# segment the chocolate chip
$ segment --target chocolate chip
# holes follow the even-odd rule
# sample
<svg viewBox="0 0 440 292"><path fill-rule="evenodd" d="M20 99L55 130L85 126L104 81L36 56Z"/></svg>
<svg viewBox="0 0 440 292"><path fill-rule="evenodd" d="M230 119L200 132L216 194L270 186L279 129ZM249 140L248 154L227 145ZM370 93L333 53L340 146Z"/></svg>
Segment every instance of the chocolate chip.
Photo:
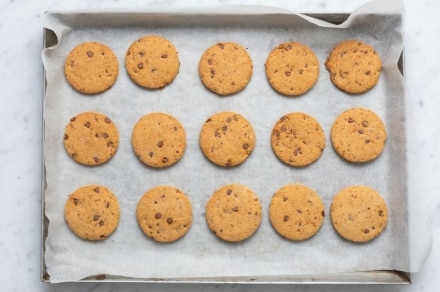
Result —
<svg viewBox="0 0 440 292"><path fill-rule="evenodd" d="M286 71L285 73L286 77L290 77L291 76L291 72L290 71Z"/></svg>
<svg viewBox="0 0 440 292"><path fill-rule="evenodd" d="M378 215L382 217L383 215L383 211L379 211L378 214Z"/></svg>
<svg viewBox="0 0 440 292"><path fill-rule="evenodd" d="M97 187L93 189L94 192L99 193L100 191L99 187Z"/></svg>
<svg viewBox="0 0 440 292"><path fill-rule="evenodd" d="M94 215L93 217L93 221L98 221L100 217L99 215Z"/></svg>
<svg viewBox="0 0 440 292"><path fill-rule="evenodd" d="M111 123L111 119L107 117L106 116L104 120L105 122L106 123Z"/></svg>
<svg viewBox="0 0 440 292"><path fill-rule="evenodd" d="M172 224L173 223L173 219L171 218L167 218L167 222L168 224Z"/></svg>
<svg viewBox="0 0 440 292"><path fill-rule="evenodd" d="M103 138L106 139L110 136L106 133L103 133Z"/></svg>
<svg viewBox="0 0 440 292"><path fill-rule="evenodd" d="M66 133L64 136L64 140L67 140L68 139L68 135Z"/></svg>
<svg viewBox="0 0 440 292"><path fill-rule="evenodd" d="M289 220L289 216L285 215L287 216L284 216L284 222L287 222Z"/></svg>
<svg viewBox="0 0 440 292"><path fill-rule="evenodd" d="M94 55L92 51L87 51L86 53L88 57L93 57L93 55Z"/></svg>
<svg viewBox="0 0 440 292"><path fill-rule="evenodd" d="M228 196L232 194L232 190L230 189L229 188L226 192L226 193Z"/></svg>
<svg viewBox="0 0 440 292"><path fill-rule="evenodd" d="M236 207L235 207L231 209L233 212L238 212L238 208Z"/></svg>
<svg viewBox="0 0 440 292"><path fill-rule="evenodd" d="M223 50L224 48L224 44L220 43L216 44Z"/></svg>
<svg viewBox="0 0 440 292"><path fill-rule="evenodd" d="M168 158L164 157L162 160L163 163L167 163L168 162Z"/></svg>
<svg viewBox="0 0 440 292"><path fill-rule="evenodd" d="M153 152L149 152L149 154L148 154L150 158L152 158L154 154Z"/></svg>
<svg viewBox="0 0 440 292"><path fill-rule="evenodd" d="M227 126L225 124L222 128L222 131L226 131L227 130Z"/></svg>
<svg viewBox="0 0 440 292"><path fill-rule="evenodd" d="M366 139L365 142L367 144L371 142L371 140L370 139Z"/></svg>
<svg viewBox="0 0 440 292"><path fill-rule="evenodd" d="M73 200L74 205L77 206L79 202L79 200L75 198Z"/></svg>
<svg viewBox="0 0 440 292"><path fill-rule="evenodd" d="M362 130L358 130L359 135L360 134L364 134L364 131Z"/></svg>
<svg viewBox="0 0 440 292"><path fill-rule="evenodd" d="M296 210L298 214L302 214L302 210L296 209L298 210Z"/></svg>
<svg viewBox="0 0 440 292"><path fill-rule="evenodd" d="M104 225L104 221L102 220L99 221L99 226L103 226Z"/></svg>
<svg viewBox="0 0 440 292"><path fill-rule="evenodd" d="M369 124L368 121L363 121L362 124L363 127L368 127Z"/></svg>
<svg viewBox="0 0 440 292"><path fill-rule="evenodd" d="M158 146L159 148L163 147L163 141L159 141L157 144L157 148Z"/></svg>
<svg viewBox="0 0 440 292"><path fill-rule="evenodd" d="M212 65L213 61L212 59L208 59L208 61L207 61L209 65Z"/></svg>
<svg viewBox="0 0 440 292"><path fill-rule="evenodd" d="M364 232L366 234L370 233L369 232L369 229L364 229L363 233Z"/></svg>
<svg viewBox="0 0 440 292"><path fill-rule="evenodd" d="M138 69L143 69L144 67L143 63L140 63L137 65Z"/></svg>
<svg viewBox="0 0 440 292"><path fill-rule="evenodd" d="M348 120L348 123L352 123L355 121L351 118L348 118L347 122Z"/></svg>
<svg viewBox="0 0 440 292"><path fill-rule="evenodd" d="M166 55L165 53L161 55L161 58L167 58L167 53Z"/></svg>
<svg viewBox="0 0 440 292"><path fill-rule="evenodd" d="M161 213L156 213L155 215L155 219L160 219L161 217Z"/></svg>
<svg viewBox="0 0 440 292"><path fill-rule="evenodd" d="M73 117L69 120L72 122L74 122L76 119L76 117Z"/></svg>
<svg viewBox="0 0 440 292"><path fill-rule="evenodd" d="M90 128L90 122L86 122L84 125L85 127Z"/></svg>
<svg viewBox="0 0 440 292"><path fill-rule="evenodd" d="M248 143L244 143L243 145L242 143L242 147L245 151L246 150L249 148L249 144Z"/></svg>
<svg viewBox="0 0 440 292"><path fill-rule="evenodd" d="M326 216L325 215L325 213L324 209L321 213L322 217Z"/></svg>
<svg viewBox="0 0 440 292"><path fill-rule="evenodd" d="M94 159L95 163L98 163L99 162L99 158L95 156L93 159Z"/></svg>
<svg viewBox="0 0 440 292"><path fill-rule="evenodd" d="M231 117L228 117L226 120L227 123L230 123L232 121Z"/></svg>

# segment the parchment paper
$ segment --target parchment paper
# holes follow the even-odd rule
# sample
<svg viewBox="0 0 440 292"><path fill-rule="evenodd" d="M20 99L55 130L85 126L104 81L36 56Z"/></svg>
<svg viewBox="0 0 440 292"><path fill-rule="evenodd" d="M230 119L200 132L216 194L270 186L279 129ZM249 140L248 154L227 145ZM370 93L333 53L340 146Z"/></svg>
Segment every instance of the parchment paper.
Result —
<svg viewBox="0 0 440 292"><path fill-rule="evenodd" d="M59 41L57 46L43 50L43 58L47 81L44 109L45 138L44 147L46 189L44 194L45 214L48 219L48 233L45 243L45 263L52 282L74 281L100 274L145 279L169 279L292 275L380 270L415 271L430 252L425 246L415 256L410 253L412 242L410 221L420 223L419 219L410 219L407 164L407 118L404 80L396 65L403 49L402 24L403 7L400 1L377 1L360 8L342 25L334 25L306 16L271 7L226 7L200 10L160 9L145 11L83 11L46 13L44 26L56 32ZM389 210L389 221L385 230L376 240L363 244L355 244L342 239L334 231L329 218L329 206L334 195L343 188L360 184L373 187L385 197ZM204 215L205 205L215 190L229 183L245 184L256 192L263 205L263 222L255 235L243 242L233 244L219 240L208 229ZM155 186L164 184L176 186L186 193L192 202L193 223L188 233L180 240L166 244L157 243L144 236L137 224L135 216L136 204L145 191ZM326 207L325 221L318 233L308 241L294 242L283 239L270 226L267 207L274 192L287 183L302 183L314 189L322 198ZM346 109L359 106L373 109L384 121L389 135L383 155L371 163L356 165L345 162L332 150L329 133L334 119ZM102 242L90 242L79 239L69 230L64 220L64 205L69 194L84 184L101 184L111 189L118 197L121 209L120 223L115 233ZM216 167L205 159L199 148L198 139L201 126L211 114L225 110L239 112L252 123L257 137L255 150L243 165L228 169ZM144 166L134 155L131 145L131 129L141 116L156 111L171 113L184 125L187 137L187 149L181 161L167 169L154 169ZM96 111L108 115L119 128L120 146L115 156L103 166L87 167L75 163L66 153L63 144L64 128L70 118L83 111ZM333 87L324 65L327 55L337 42L351 38L365 41L376 49L383 61L383 70L378 85L365 94L351 96ZM313 90L299 97L285 97L274 92L266 80L264 66L267 55L276 45L287 41L297 41L308 45L317 54L321 67L319 79ZM134 85L125 73L124 58L128 46L139 37L151 34L162 35L173 42L179 52L180 71L173 83L161 90L147 90ZM282 115L296 111L308 113L319 121L326 135L326 146L320 160L305 168L292 168L280 162L271 151L270 134L273 126ZM246 47L253 61L254 69L251 81L244 90L232 96L220 97L204 88L198 76L198 62L203 51L211 45L223 41L234 41ZM120 70L117 81L111 89L101 94L89 96L74 91L66 82L63 71L64 58L73 47L84 41L99 41L112 48L119 60Z"/></svg>

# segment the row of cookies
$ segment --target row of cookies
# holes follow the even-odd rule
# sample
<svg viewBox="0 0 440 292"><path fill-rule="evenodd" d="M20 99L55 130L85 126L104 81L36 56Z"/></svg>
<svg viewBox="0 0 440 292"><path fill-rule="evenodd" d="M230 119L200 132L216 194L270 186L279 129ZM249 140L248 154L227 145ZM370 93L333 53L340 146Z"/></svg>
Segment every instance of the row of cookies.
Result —
<svg viewBox="0 0 440 292"><path fill-rule="evenodd" d="M385 228L388 218L387 204L378 192L367 186L352 186L342 190L333 198L330 208L332 226L341 237L354 242L367 242L377 237ZM242 241L253 235L260 226L263 211L260 200L254 192L245 185L231 184L222 187L215 191L206 204L205 216L209 229L218 237L226 241L235 242ZM187 195L177 188L170 186L158 186L149 190L139 199L136 210L137 223L144 234L157 242L171 242L179 239L189 231L193 219L191 203ZM296 241L308 239L317 233L324 221L325 208L322 200L316 192L303 184L288 184L277 190L271 199L269 207L269 218L272 226L278 234L287 239ZM71 231L81 238L88 240L104 240L116 230L120 217L119 203L116 196L106 187L99 185L87 185L79 188L69 195L65 205L65 219Z"/></svg>
<svg viewBox="0 0 440 292"><path fill-rule="evenodd" d="M319 61L312 49L301 43L291 41L279 45L270 52L266 60L265 67L267 80L275 91L288 96L298 96L310 90L317 82L320 70ZM180 64L178 53L174 45L164 37L155 35L149 35L138 39L130 45L125 56L125 65L126 71L133 82L142 87L153 89L162 88L171 83L179 72ZM331 51L325 63L326 68L330 73L330 79L335 86L348 93L363 93L375 86L379 79L381 71L381 59L372 46L357 40L346 40L336 45ZM253 70L253 62L246 49L239 44L232 42L222 42L211 46L203 52L199 62L199 77L206 88L220 95L228 95L236 93L246 87L252 76ZM74 89L87 94L94 94L102 92L110 88L115 82L118 76L119 68L117 57L111 49L102 43L94 42L85 42L73 48L69 53L65 61L64 70L67 81Z"/></svg>
<svg viewBox="0 0 440 292"><path fill-rule="evenodd" d="M220 112L211 116L206 120L201 129L199 139L200 148L207 159L218 166L229 167L239 165L247 159L255 147L256 139L254 130L250 122L237 112ZM165 113L154 112L141 117L134 126L131 140L133 149L137 157L145 164L152 167L168 167L179 161L184 154L186 147L186 135L183 125L174 117ZM366 162L377 158L383 151L386 140L386 129L380 117L372 111L364 108L351 108L339 115L334 122L331 131L331 139L334 150L343 158L352 162ZM70 156L79 163L92 166L103 164L116 154L119 143L119 133L116 126L108 116L94 112L83 112L70 119L65 128L64 139L65 148ZM294 112L282 116L274 125L271 136L271 146L277 157L286 164L297 167L309 165L318 159L324 150L325 142L324 132L318 121L306 113Z"/></svg>

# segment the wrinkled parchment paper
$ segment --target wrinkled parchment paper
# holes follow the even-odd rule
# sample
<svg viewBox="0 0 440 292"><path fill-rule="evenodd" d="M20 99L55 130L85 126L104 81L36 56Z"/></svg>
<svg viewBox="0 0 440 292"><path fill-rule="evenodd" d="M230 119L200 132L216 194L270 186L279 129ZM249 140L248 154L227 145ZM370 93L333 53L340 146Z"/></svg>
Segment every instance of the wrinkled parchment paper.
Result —
<svg viewBox="0 0 440 292"><path fill-rule="evenodd" d="M342 25L335 25L310 17L271 7L226 7L200 10L176 9L158 9L146 11L98 11L50 12L45 14L45 26L57 33L58 45L42 51L47 81L44 109L45 135L44 139L45 177L47 187L44 194L45 212L49 223L45 247L45 263L52 282L74 281L100 274L143 279L188 279L270 276L275 275L302 275L379 270L416 271L429 253L429 241L423 233L415 238L412 226L423 223L423 217L411 215L415 208L408 169L411 160L407 153L411 148L406 136L411 120L406 108L406 96L403 78L396 65L403 49L402 24L403 7L400 1L378 1L359 8ZM376 240L363 244L355 244L342 239L334 231L329 218L329 209L333 196L344 187L360 184L373 187L385 197L389 210L389 221L385 230ZM209 231L204 216L205 204L216 189L231 183L245 184L256 192L263 205L263 219L259 230L248 240L238 243L222 242ZM155 186L164 184L176 186L186 193L192 202L193 223L188 233L180 240L166 244L156 243L142 234L135 217L136 204L145 191ZM270 226L267 207L274 192L287 183L302 183L314 189L322 198L326 207L325 221L318 233L309 240L294 242L283 239ZM332 149L329 134L333 120L346 109L359 106L373 109L384 121L389 135L383 155L371 163L356 165L344 162ZM101 184L111 189L120 200L121 218L117 230L104 242L90 242L79 239L69 230L64 220L64 205L69 194L84 184ZM198 144L199 132L204 121L215 112L228 110L240 113L251 122L256 132L256 148L247 161L238 167L227 169L216 167L204 158ZM167 112L181 121L187 133L187 148L182 160L172 167L164 169L148 168L138 161L131 147L131 134L133 126L142 115L156 111ZM64 128L70 118L83 111L96 111L109 115L120 131L120 145L116 155L106 164L96 167L86 167L76 163L66 154L63 144ZM337 42L353 38L364 41L373 46L382 58L383 70L378 85L364 95L349 95L333 87L324 65L327 55ZM134 85L125 73L124 58L128 46L139 37L151 34L162 35L173 42L179 52L180 71L173 83L161 90L147 90ZM305 168L292 168L280 162L271 151L270 134L273 126L282 115L296 111L308 113L320 122L326 135L326 146L320 160ZM266 57L275 46L286 41L302 42L314 50L321 64L319 80L313 89L300 97L284 97L272 90L265 77L264 65ZM211 45L222 41L234 41L246 47L254 64L253 78L244 90L232 96L220 97L205 89L198 76L198 62L203 51ZM63 72L64 58L73 47L84 41L97 41L107 44L117 55L120 67L118 79L111 89L101 94L89 96L74 91L66 82Z"/></svg>

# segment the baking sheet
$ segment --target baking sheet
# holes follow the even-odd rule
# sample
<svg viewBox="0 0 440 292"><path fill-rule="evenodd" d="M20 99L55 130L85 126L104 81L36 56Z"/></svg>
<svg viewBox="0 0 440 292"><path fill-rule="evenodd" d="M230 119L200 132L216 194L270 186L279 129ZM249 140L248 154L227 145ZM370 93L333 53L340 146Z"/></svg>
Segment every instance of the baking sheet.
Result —
<svg viewBox="0 0 440 292"><path fill-rule="evenodd" d="M302 15L268 7L226 7L203 11L165 10L138 12L50 12L45 15L46 27L54 31L59 41L57 46L44 50L43 57L47 82L44 108L45 212L48 222L44 259L51 282L77 281L95 275L140 279L230 279L240 277L251 279L261 277L362 272L380 270L415 271L413 260L422 261L426 254L410 255L410 248L414 243L409 233L409 224L419 219L409 218L410 209L408 193L405 92L404 81L396 65L403 50L402 35L402 9L400 1L390 1L393 5L374 2L355 11L346 23L338 26ZM354 244L340 238L332 228L328 211L332 198L340 189L355 184L369 185L381 193L389 205L389 223L380 237L366 244ZM257 193L263 205L263 222L254 236L244 242L231 244L219 240L209 231L204 218L205 204L216 189L228 183L244 183ZM137 226L135 212L137 201L148 188L163 184L173 185L184 191L192 202L194 220L190 230L179 242L160 244L146 238ZM63 217L64 205L68 195L78 187L92 182L108 186L118 197L121 209L121 220L115 233L103 242L89 242L78 239L68 229ZM368 107L383 117L388 131L388 140L383 154L371 163L356 166L342 161L332 149L329 134L332 122L344 110L356 106ZM268 206L273 193L286 183L303 183L314 189L322 198L326 207L326 218L319 232L311 239L301 242L283 240L271 227L268 217ZM213 113L224 110L240 112L253 124L257 138L255 150L247 161L238 167L227 169L216 167L205 159L198 146L198 135L204 121ZM151 169L141 164L134 155L130 143L132 127L141 116L154 111L168 112L179 119L186 129L187 149L180 163L166 169ZM119 128L120 144L117 154L105 165L90 168L74 163L65 152L62 139L65 126L71 117L82 111L97 111L107 114ZM383 71L379 83L368 93L356 96L345 94L332 85L324 65L327 55L336 43L347 38L361 39L375 47L383 61ZM291 40L302 42L315 50L321 65L319 80L313 89L306 94L295 98L278 95L269 87L264 72L264 62L271 49L280 43ZM275 122L283 115L293 111L303 111L313 116L322 124L327 141L323 156L311 166L298 169L284 165L274 155L270 146L270 133ZM126 49L137 38L149 34L160 34L171 40L178 50L181 64L179 73L173 83L161 90L146 90L136 86L129 79L123 66ZM198 78L197 65L202 52L212 44L223 41L235 41L247 48L254 64L254 71L251 81L243 91L232 96L220 97L206 90ZM73 91L64 79L63 68L65 56L75 45L85 41L98 41L109 45L117 55L120 65L118 80L110 90L95 96L87 96Z"/></svg>

